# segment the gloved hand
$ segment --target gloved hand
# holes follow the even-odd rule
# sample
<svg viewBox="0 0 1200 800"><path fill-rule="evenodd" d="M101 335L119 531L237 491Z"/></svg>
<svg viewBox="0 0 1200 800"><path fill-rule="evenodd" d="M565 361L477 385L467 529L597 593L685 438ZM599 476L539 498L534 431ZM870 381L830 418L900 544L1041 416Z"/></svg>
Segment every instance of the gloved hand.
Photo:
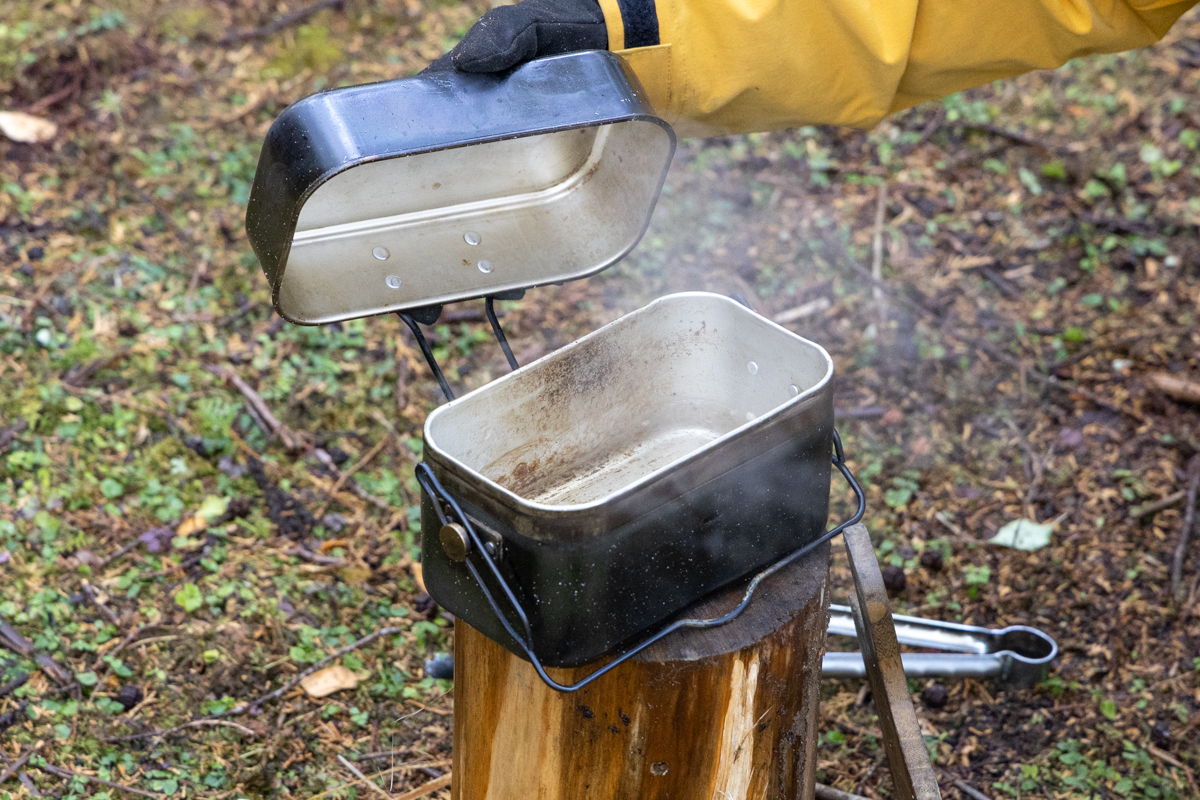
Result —
<svg viewBox="0 0 1200 800"><path fill-rule="evenodd" d="M499 72L535 58L578 51L607 49L608 37L604 17L597 0L524 0L515 5L498 7L486 13L467 33L458 45L432 63L426 71L457 69L462 72L479 73Z"/></svg>

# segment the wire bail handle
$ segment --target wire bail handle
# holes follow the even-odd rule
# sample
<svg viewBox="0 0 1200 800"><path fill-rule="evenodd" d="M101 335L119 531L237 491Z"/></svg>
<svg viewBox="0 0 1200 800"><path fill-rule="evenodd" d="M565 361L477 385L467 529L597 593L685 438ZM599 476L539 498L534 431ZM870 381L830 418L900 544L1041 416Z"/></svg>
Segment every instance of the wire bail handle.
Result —
<svg viewBox="0 0 1200 800"><path fill-rule="evenodd" d="M457 531L465 532L463 561L504 630L519 646L544 682L553 689L566 693L577 691L675 631L690 628L700 629L720 627L738 617L748 606L754 593L762 582L815 548L831 540L848 527L860 521L865 512L865 494L846 464L840 436L834 428L832 463L843 476L856 496L857 508L852 516L818 538L778 560L755 575L738 605L722 616L708 619L684 618L671 623L575 683L565 685L557 682L548 675L532 647L533 633L528 616L492 558L488 557L483 543L468 517L425 462L416 465L416 477L421 487L430 496L441 527L453 525ZM474 561L479 559L479 555L519 621L523 636L517 632L485 583Z"/></svg>

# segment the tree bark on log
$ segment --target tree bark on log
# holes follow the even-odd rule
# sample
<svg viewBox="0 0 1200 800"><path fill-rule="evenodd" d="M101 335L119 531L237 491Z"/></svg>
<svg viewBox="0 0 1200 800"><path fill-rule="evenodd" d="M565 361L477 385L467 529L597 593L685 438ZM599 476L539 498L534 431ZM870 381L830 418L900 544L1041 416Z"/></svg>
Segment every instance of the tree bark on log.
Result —
<svg viewBox="0 0 1200 800"><path fill-rule="evenodd" d="M452 797L456 800L716 800L807 799L813 798L820 674L827 622L826 582L829 549L826 545L762 583L744 614L720 629L679 631L576 693L560 694L542 683L531 665L460 621L455 626L455 723ZM741 600L744 582L687 610L689 617L717 617ZM558 682L576 682L594 668L549 670Z"/></svg>

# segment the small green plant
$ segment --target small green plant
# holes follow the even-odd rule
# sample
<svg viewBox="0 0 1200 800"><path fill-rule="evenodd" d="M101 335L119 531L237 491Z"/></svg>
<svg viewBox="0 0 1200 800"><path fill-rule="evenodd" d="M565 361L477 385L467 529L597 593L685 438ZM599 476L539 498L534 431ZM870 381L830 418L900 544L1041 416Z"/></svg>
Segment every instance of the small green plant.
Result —
<svg viewBox="0 0 1200 800"><path fill-rule="evenodd" d="M885 491L884 500L885 504L897 510L905 508L919 489L919 485L916 479L920 474L912 471L906 471L902 477L892 479L892 487Z"/></svg>
<svg viewBox="0 0 1200 800"><path fill-rule="evenodd" d="M965 566L964 570L968 596L972 599L977 599L980 589L985 586L990 582L991 574L990 568L986 566L978 566L970 564Z"/></svg>
<svg viewBox="0 0 1200 800"><path fill-rule="evenodd" d="M187 583L176 592L174 597L175 603L190 613L199 609L204 603L203 595L198 587L193 583Z"/></svg>
<svg viewBox="0 0 1200 800"><path fill-rule="evenodd" d="M1043 189L1035 174L1025 167L1020 167L1018 173L1021 182L1034 196L1042 195Z"/></svg>
<svg viewBox="0 0 1200 800"><path fill-rule="evenodd" d="M299 642L289 648L289 655L292 660L301 663L314 663L322 659L326 655L319 643L320 631L309 626L301 625L299 632Z"/></svg>

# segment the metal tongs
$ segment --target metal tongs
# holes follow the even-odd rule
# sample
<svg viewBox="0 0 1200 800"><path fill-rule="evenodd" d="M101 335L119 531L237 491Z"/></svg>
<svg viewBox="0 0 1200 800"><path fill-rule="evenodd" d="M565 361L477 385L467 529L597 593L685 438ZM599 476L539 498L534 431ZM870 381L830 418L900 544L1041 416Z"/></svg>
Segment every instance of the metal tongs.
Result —
<svg viewBox="0 0 1200 800"><path fill-rule="evenodd" d="M901 655L904 673L908 677L995 678L1015 688L1030 689L1045 677L1046 671L1058 652L1057 644L1049 635L1035 628L1019 625L993 629L902 615L892 615L898 643L948 652L930 653L905 653ZM827 652L822 663L822 676L833 678L866 678L866 669L861 652ZM831 605L828 634L858 637L852 611L849 606Z"/></svg>

